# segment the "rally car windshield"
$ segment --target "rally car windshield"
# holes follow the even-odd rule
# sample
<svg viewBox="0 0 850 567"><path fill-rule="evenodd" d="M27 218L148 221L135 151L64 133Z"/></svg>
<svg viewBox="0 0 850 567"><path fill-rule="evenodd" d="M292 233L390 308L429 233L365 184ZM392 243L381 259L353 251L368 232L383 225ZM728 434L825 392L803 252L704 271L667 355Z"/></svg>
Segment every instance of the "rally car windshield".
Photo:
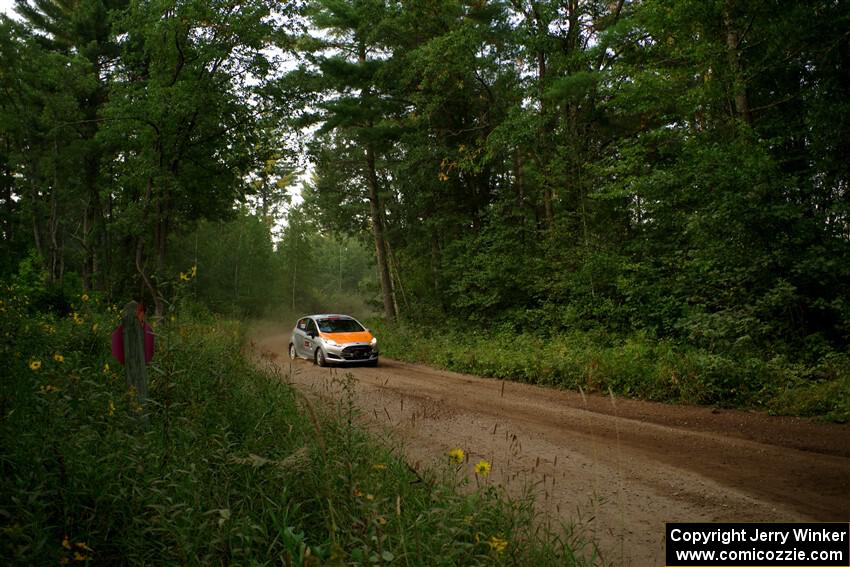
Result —
<svg viewBox="0 0 850 567"><path fill-rule="evenodd" d="M356 321L352 319L334 318L322 319L318 320L318 325L321 332L326 333L343 333L364 331L364 328Z"/></svg>

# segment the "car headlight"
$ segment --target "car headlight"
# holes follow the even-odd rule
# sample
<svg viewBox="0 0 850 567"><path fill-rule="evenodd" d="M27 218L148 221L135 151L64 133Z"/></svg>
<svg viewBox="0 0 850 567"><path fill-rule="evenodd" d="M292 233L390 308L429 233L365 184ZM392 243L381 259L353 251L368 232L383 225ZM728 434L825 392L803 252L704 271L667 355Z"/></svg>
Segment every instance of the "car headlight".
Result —
<svg viewBox="0 0 850 567"><path fill-rule="evenodd" d="M338 346L338 344L335 340L326 338L324 340L325 344L332 346Z"/></svg>
<svg viewBox="0 0 850 567"><path fill-rule="evenodd" d="M370 343L372 347L375 347L377 344L377 338L373 337Z"/></svg>

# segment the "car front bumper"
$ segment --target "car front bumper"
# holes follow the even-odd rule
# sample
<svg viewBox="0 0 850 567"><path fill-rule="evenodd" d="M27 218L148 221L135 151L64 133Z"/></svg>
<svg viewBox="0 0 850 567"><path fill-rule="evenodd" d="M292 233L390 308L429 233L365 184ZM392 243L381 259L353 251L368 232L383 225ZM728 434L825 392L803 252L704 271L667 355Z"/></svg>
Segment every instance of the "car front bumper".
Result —
<svg viewBox="0 0 850 567"><path fill-rule="evenodd" d="M333 363L340 364L364 362L374 361L378 359L379 353L377 346L373 347L368 343L351 343L339 345L330 345L325 342L322 346L327 361Z"/></svg>

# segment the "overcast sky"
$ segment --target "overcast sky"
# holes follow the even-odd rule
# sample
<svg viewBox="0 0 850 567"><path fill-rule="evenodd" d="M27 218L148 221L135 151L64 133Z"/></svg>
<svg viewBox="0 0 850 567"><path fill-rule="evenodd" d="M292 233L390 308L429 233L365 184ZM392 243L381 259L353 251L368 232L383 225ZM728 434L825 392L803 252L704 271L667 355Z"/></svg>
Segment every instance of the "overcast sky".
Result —
<svg viewBox="0 0 850 567"><path fill-rule="evenodd" d="M14 3L13 0L0 0L0 12L11 14L13 11L13 7Z"/></svg>

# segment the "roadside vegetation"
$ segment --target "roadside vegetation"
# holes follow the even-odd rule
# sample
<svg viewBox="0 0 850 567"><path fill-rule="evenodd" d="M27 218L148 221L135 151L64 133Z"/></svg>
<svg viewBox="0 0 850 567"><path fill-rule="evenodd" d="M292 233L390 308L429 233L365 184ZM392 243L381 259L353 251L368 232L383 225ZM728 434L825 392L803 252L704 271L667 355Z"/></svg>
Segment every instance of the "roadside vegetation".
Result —
<svg viewBox="0 0 850 567"><path fill-rule="evenodd" d="M189 296L212 311L238 317L277 316L289 326L294 315L323 310L376 314L397 326L384 333L388 354L414 356L392 346L394 340L422 353L419 359L458 369L571 387L580 384L653 399L764 408L774 411L847 420L850 331L850 82L850 4L837 2L645 1L384 2L380 0L279 2L157 1L100 0L81 6L20 0L14 17L0 17L0 275L7 279L25 260L48 273L47 285L142 300L159 316L175 301L174 275L196 265Z"/></svg>
<svg viewBox="0 0 850 567"><path fill-rule="evenodd" d="M277 377L255 369L241 354L241 318L272 318L287 327L307 312L333 311L374 318L384 355L490 376L667 401L747 407L841 421L850 419L850 53L850 2L641 1L437 2L330 1L102 0L80 3L18 0L15 17L0 16L0 346L0 553L21 562L373 564L566 563L581 541L533 520L531 502L506 500L493 488L445 471L416 476L396 454L351 428L351 407L314 411ZM145 410L134 407L107 348L119 307L132 298L146 304L160 344L151 372L152 401Z"/></svg>
<svg viewBox="0 0 850 567"><path fill-rule="evenodd" d="M389 325L376 320L372 322L380 339L382 354L405 361L428 364L455 371L575 390L607 393L609 389L619 395L657 401L760 409L779 414L821 417L829 421L850 422L850 357L836 353L811 366L793 362L781 356L768 359L744 349L714 352L668 340L652 339L644 335L621 338L585 331L551 334L480 329L472 325L425 326L408 323Z"/></svg>
<svg viewBox="0 0 850 567"><path fill-rule="evenodd" d="M351 400L332 407L313 406L286 384L286 376L259 369L243 355L242 326L197 308L173 312L156 327L156 356L150 367L150 401L143 409L128 395L121 367L109 355L109 336L119 319L116 307L106 303L101 295L49 293L20 279L4 287L0 315L4 379L0 380L0 552L8 564L228 564L351 565L592 564L573 553L592 558L594 550L562 525L540 522L530 499L511 501L487 482L488 469L471 479L449 454L443 468L415 473L393 448L381 445L357 428Z"/></svg>

